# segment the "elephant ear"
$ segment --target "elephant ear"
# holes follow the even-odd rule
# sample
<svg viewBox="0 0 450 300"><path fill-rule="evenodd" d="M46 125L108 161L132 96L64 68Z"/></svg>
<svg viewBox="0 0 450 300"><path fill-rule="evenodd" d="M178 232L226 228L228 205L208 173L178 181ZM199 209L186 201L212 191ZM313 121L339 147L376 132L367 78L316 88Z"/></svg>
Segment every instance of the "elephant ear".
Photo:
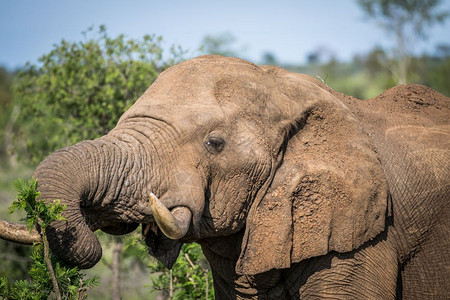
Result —
<svg viewBox="0 0 450 300"><path fill-rule="evenodd" d="M379 161L368 135L364 132L349 110L337 99L318 85L309 80L294 76L289 79L291 85L295 82L297 91L291 94L296 102L302 103L298 111L288 115L280 130L285 132L283 161L275 174L270 187L264 197L254 202L249 212L240 255L235 270L239 274L253 275L273 269L289 268L293 264L312 257L323 255L331 251L347 252L357 248L374 237L385 229L385 220L387 213L387 184ZM291 103L289 107L296 106Z"/></svg>

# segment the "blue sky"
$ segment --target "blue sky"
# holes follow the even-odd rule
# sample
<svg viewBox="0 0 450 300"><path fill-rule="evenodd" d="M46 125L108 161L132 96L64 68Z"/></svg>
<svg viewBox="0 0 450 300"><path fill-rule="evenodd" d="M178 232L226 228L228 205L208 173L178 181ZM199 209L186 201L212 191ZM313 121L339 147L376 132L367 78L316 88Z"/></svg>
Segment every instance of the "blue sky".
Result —
<svg viewBox="0 0 450 300"><path fill-rule="evenodd" d="M327 48L340 59L349 60L355 53L365 53L376 45L391 46L391 39L372 22L365 21L364 16L354 0L293 1L289 0L268 1L240 0L215 1L211 0L179 0L155 1L131 0L127 1L105 0L84 0L72 1L50 0L4 0L0 5L0 64L12 69L28 62L36 63L39 56L50 51L53 45L64 39L72 41L82 40L82 32L90 26L105 24L111 37L122 33L130 37L139 38L146 34L163 35L167 49L173 44L179 45L188 50L195 56L205 34L214 35L228 32L236 37L236 48L244 50L242 56L257 63L265 52L272 52L280 62L301 63L305 61L307 54L318 48ZM450 19L443 25L436 25L429 33L429 40L416 44L414 50L418 53L425 51L432 52L437 43L450 43ZM450 11L450 0L444 0L440 7Z"/></svg>

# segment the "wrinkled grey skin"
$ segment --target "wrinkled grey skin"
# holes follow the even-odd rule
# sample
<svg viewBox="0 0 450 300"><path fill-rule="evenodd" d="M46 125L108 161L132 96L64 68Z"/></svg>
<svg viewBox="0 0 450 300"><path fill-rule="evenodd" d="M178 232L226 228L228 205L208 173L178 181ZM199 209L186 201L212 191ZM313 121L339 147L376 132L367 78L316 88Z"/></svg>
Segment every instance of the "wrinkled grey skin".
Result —
<svg viewBox="0 0 450 300"><path fill-rule="evenodd" d="M423 86L403 86L389 91L376 99L361 101L340 94L304 75L294 74L275 67L259 67L238 59L213 56L204 56L182 63L162 73L156 81L121 118L116 127L103 137L59 150L45 159L35 171L42 197L48 200L59 199L68 207L64 214L68 221L55 222L48 230L51 248L67 262L85 268L94 266L101 257L101 246L92 231L99 229L111 234L126 234L143 223L143 234L150 253L171 267L183 242L199 241L212 267L217 299L266 299L329 298L340 299L449 298L449 217L449 99ZM155 223L148 201L152 191L168 209L187 208L191 214L182 221L190 225L187 234L176 241L164 236Z"/></svg>

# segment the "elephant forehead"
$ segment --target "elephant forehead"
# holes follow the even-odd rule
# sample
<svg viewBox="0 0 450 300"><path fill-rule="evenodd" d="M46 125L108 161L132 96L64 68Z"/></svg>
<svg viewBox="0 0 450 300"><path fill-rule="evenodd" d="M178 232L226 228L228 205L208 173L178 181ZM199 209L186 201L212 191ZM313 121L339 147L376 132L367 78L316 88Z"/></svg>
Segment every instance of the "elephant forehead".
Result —
<svg viewBox="0 0 450 300"><path fill-rule="evenodd" d="M221 105L239 106L244 110L264 109L269 102L273 101L273 95L275 91L275 87L271 85L271 81L267 80L266 76L259 76L254 78L249 76L244 76L240 75L236 76L232 75L225 75L217 80L214 84L213 93L215 100Z"/></svg>
<svg viewBox="0 0 450 300"><path fill-rule="evenodd" d="M267 115L269 110L273 115L275 104L273 94L277 92L268 83L264 85L265 77L261 75L257 76L250 76L246 74L210 74L202 74L196 77L191 71L185 76L177 71L174 78L163 77L152 85L127 113L127 115L142 114L163 115L192 120L196 119L201 123L210 119L238 117L252 116L257 115L260 119Z"/></svg>
<svg viewBox="0 0 450 300"><path fill-rule="evenodd" d="M205 95L219 96L222 91L224 97L229 96L229 92L233 91L243 93L257 90L257 86L261 87L265 85L266 73L258 67L240 60L218 57L212 57L218 59L205 59L199 58L187 61L172 67L160 74L157 79L150 87L140 98L137 102L148 101L156 103L165 103L171 105L180 105L185 103L204 102L208 99ZM222 97L215 97L218 99Z"/></svg>
<svg viewBox="0 0 450 300"><path fill-rule="evenodd" d="M122 119L135 116L160 116L169 121L181 122L180 126L198 125L213 121L220 122L246 118L265 123L277 123L286 118L286 114L293 111L299 111L301 102L292 101L292 94L276 73L267 71L257 66L239 59L214 56L206 56L190 60L170 68L161 74L148 90L140 97L133 107L126 112Z"/></svg>

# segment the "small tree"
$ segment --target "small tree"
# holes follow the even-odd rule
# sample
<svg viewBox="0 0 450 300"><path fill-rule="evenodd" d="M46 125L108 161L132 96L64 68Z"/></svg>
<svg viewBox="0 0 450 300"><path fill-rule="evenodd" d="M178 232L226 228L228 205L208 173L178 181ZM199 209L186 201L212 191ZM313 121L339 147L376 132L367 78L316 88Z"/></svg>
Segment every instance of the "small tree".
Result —
<svg viewBox="0 0 450 300"><path fill-rule="evenodd" d="M22 280L16 281L13 285L9 285L7 277L0 277L0 296L6 299L46 299L52 294L58 299L82 299L86 298L88 288L98 285L98 277L84 279L84 274L81 273L78 268L71 268L66 265L51 253L47 240L46 229L50 223L56 220L64 220L60 213L66 208L58 201L48 204L42 199L39 199L40 194L37 190L37 180L31 180L26 183L21 179L16 184L18 192L18 197L10 207L10 214L17 210L25 210L27 214L26 217L26 226L31 233L36 226L41 232L41 243L35 243L33 252L31 256L32 264L29 274L32 280L30 281Z"/></svg>
<svg viewBox="0 0 450 300"><path fill-rule="evenodd" d="M357 0L357 2L368 17L374 19L388 34L393 36L395 40L395 45L393 53L393 57L397 64L391 69L399 84L407 82L407 77L411 54L409 49L414 49L413 44L419 39L423 39L427 38L426 29L438 23L443 23L449 12L436 10L442 0Z"/></svg>

